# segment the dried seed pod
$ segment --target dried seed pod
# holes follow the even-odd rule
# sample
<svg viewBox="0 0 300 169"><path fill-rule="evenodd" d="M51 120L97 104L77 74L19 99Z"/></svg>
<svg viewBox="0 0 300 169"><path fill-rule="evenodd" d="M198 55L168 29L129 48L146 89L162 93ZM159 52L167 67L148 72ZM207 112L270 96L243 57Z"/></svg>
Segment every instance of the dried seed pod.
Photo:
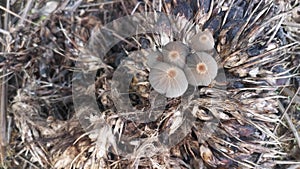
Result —
<svg viewBox="0 0 300 169"><path fill-rule="evenodd" d="M214 44L214 39L212 33L210 31L206 30L207 31L200 32L193 36L191 39L189 44L191 48L198 52L212 50L214 48L215 42Z"/></svg>
<svg viewBox="0 0 300 169"><path fill-rule="evenodd" d="M217 75L218 67L217 63L214 58L210 55L204 52L199 52L191 54L187 57L187 61L186 65L184 69L189 85L190 84L194 86L208 86L211 82Z"/></svg>
<svg viewBox="0 0 300 169"><path fill-rule="evenodd" d="M177 97L181 96L187 90L188 86L188 82L184 73L180 68L176 67L176 66L161 62L157 62L157 64L153 66L149 74L149 81L153 88L158 92L162 94L165 94L167 98Z"/></svg>
<svg viewBox="0 0 300 169"><path fill-rule="evenodd" d="M171 64L174 65L179 66L177 67L183 68L185 64L186 58L189 52L189 48L183 43L179 41L172 41L174 42L170 42L162 48L163 57L163 61Z"/></svg>
<svg viewBox="0 0 300 169"><path fill-rule="evenodd" d="M150 52L147 56L147 64L150 68L154 66L157 62L162 62L163 60L163 56L161 52L157 51L152 51L154 52Z"/></svg>

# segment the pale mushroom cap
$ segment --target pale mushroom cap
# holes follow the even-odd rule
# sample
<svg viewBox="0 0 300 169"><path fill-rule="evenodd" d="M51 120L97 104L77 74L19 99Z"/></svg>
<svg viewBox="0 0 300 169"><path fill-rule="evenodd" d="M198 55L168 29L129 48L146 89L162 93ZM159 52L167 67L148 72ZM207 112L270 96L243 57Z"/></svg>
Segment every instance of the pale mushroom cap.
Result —
<svg viewBox="0 0 300 169"><path fill-rule="evenodd" d="M213 49L215 44L214 41L214 39L212 33L210 31L206 30L207 31L200 32L193 36L190 41L190 47L193 49L198 52L204 51L208 51Z"/></svg>
<svg viewBox="0 0 300 169"><path fill-rule="evenodd" d="M157 62L162 62L163 60L163 56L161 52L157 51L154 51L150 52L147 56L147 64L150 68L154 66Z"/></svg>
<svg viewBox="0 0 300 169"><path fill-rule="evenodd" d="M184 94L188 87L188 82L184 73L181 69L175 66L165 63L161 62L157 62L157 64L153 66L149 74L149 81L153 88L158 92L162 94L164 94L169 98L178 97Z"/></svg>
<svg viewBox="0 0 300 169"><path fill-rule="evenodd" d="M183 68L185 64L186 58L189 52L189 48L183 43L179 41L172 41L174 42L170 42L162 48L163 57L163 61L170 64L175 65L181 68Z"/></svg>
<svg viewBox="0 0 300 169"><path fill-rule="evenodd" d="M217 63L214 58L210 55L204 52L199 52L191 54L187 58L187 62L184 71L186 75L189 84L193 85L194 86L208 86L217 75L218 70L218 66Z"/></svg>

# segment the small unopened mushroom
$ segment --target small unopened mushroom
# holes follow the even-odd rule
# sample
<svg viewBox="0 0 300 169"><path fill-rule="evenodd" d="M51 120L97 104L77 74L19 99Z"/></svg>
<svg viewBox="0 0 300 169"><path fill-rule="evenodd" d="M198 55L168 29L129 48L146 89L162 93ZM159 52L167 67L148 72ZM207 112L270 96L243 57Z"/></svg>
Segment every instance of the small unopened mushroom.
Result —
<svg viewBox="0 0 300 169"><path fill-rule="evenodd" d="M181 68L183 68L185 64L186 58L189 52L189 48L183 43L179 41L172 41L174 42L170 42L163 47L162 49L163 57L163 61L170 64L175 65Z"/></svg>
<svg viewBox="0 0 300 169"><path fill-rule="evenodd" d="M292 13L292 17L294 20L295 21L298 23L300 23L300 7L298 6L299 7L294 8Z"/></svg>
<svg viewBox="0 0 300 169"><path fill-rule="evenodd" d="M186 75L189 84L193 85L194 86L208 86L217 75L218 70L218 66L217 63L214 58L210 55L204 52L199 52L191 54L187 58L187 62L184 71Z"/></svg>
<svg viewBox="0 0 300 169"><path fill-rule="evenodd" d="M162 62L163 60L163 56L161 52L157 51L154 51L150 52L147 56L147 64L150 68L154 66L157 62Z"/></svg>
<svg viewBox="0 0 300 169"><path fill-rule="evenodd" d="M200 32L193 36L190 41L190 47L196 51L200 52L203 51L208 51L213 49L215 44L214 43L214 39L212 33L210 31L206 30L207 31Z"/></svg>
<svg viewBox="0 0 300 169"><path fill-rule="evenodd" d="M178 97L184 94L188 87L188 82L184 73L180 68L176 67L176 66L161 62L158 62L157 64L153 66L149 74L149 81L152 87L158 92L162 94L164 94L169 98Z"/></svg>

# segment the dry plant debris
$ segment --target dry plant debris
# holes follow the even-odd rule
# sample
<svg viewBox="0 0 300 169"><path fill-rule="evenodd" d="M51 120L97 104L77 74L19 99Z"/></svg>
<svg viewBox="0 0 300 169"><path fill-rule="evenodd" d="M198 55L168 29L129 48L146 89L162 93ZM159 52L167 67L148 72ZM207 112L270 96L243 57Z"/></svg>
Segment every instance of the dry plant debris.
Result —
<svg viewBox="0 0 300 169"><path fill-rule="evenodd" d="M290 1L252 0L186 0L161 0L139 1L109 0L105 1L95 0L34 1L30 0L2 0L0 4L0 71L1 75L0 120L1 131L0 136L0 168L165 168L299 168L300 155L300 110L299 97L300 78L299 74L300 50L299 2L295 0ZM164 99L163 103L159 102L161 95L154 93L148 80L151 67L158 61L163 61L163 51L156 50L171 42L179 40L197 52L204 50L216 60L219 70L214 82L193 90L188 89L180 98ZM162 34L139 34L127 37L105 30L103 26L121 17L133 15L140 12L160 12L175 16L158 18L160 26L155 29ZM92 93L95 97L101 114L97 114L89 106L83 106L76 112L72 97L72 88L74 81L85 77L73 77L76 72L98 71L93 85L85 86L84 91ZM126 71L130 75L128 99L122 96L122 91L114 91L114 74ZM99 30L103 30L103 36L116 37L120 39L106 54L101 51L104 46L99 46ZM202 50L194 41L208 31L208 47ZM120 105L133 105L134 111L119 108L115 100L121 100ZM127 119L142 118L142 112L147 112L149 122ZM179 142L172 146L172 141L183 135ZM114 30L129 29L133 27L114 27ZM151 61L137 56L153 56ZM146 48L155 49L156 53L148 52ZM129 54L138 50L143 54ZM126 140L130 142L119 149ZM217 51L210 51L212 45ZM82 70L75 66L80 63ZM121 152L131 152L127 156ZM189 124L191 118L196 120ZM134 63L139 59L140 64ZM86 124L84 129L82 121ZM139 138L144 138L140 143Z"/></svg>

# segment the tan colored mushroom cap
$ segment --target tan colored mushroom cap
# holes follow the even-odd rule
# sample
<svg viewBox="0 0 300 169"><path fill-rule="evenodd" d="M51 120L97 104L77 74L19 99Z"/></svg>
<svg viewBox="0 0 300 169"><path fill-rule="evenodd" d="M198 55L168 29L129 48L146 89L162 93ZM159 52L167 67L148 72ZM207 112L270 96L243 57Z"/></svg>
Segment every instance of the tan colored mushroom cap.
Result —
<svg viewBox="0 0 300 169"><path fill-rule="evenodd" d="M295 8L294 7L292 14L292 18L298 23L300 23L300 6L299 6Z"/></svg>
<svg viewBox="0 0 300 169"><path fill-rule="evenodd" d="M150 68L154 66L157 62L162 62L163 60L163 56L161 52L157 51L154 51L150 52L147 56L147 64Z"/></svg>
<svg viewBox="0 0 300 169"><path fill-rule="evenodd" d="M162 49L163 57L163 61L170 64L175 65L181 68L183 68L185 64L186 58L189 52L189 48L183 43L179 41L172 41L174 42L170 42L163 47Z"/></svg>
<svg viewBox="0 0 300 169"><path fill-rule="evenodd" d="M212 50L214 48L215 42L214 44L214 39L212 33L210 31L206 30L207 31L200 32L193 36L191 39L189 44L191 48L198 52L207 51Z"/></svg>
<svg viewBox="0 0 300 169"><path fill-rule="evenodd" d="M158 92L162 94L164 94L169 98L178 97L184 94L188 87L188 82L184 73L180 68L176 67L176 66L161 62L158 62L157 64L153 66L149 74L149 81L153 88Z"/></svg>
<svg viewBox="0 0 300 169"><path fill-rule="evenodd" d="M217 75L218 70L218 66L217 63L214 58L210 55L204 52L198 52L192 54L187 57L187 62L184 71L188 81L188 83L194 86L208 86Z"/></svg>

